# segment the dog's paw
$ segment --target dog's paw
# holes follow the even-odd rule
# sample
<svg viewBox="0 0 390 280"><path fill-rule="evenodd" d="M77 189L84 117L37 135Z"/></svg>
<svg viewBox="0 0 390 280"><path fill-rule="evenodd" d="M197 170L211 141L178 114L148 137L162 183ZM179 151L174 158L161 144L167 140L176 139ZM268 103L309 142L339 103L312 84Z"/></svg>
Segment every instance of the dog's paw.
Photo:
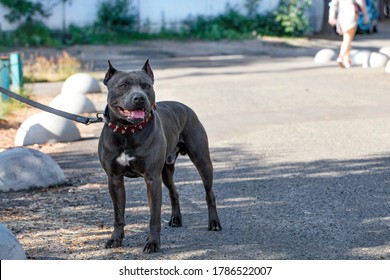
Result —
<svg viewBox="0 0 390 280"><path fill-rule="evenodd" d="M180 217L176 217L172 216L170 221L169 224L170 227L182 227L182 218Z"/></svg>
<svg viewBox="0 0 390 280"><path fill-rule="evenodd" d="M105 243L105 247L106 249L110 248L114 248L121 247L122 245L122 241L124 237L123 227L122 229L115 228L112 234L110 239Z"/></svg>
<svg viewBox="0 0 390 280"><path fill-rule="evenodd" d="M112 248L117 248L122 246L122 240L114 239L113 238L109 239L105 244L105 248L107 249Z"/></svg>
<svg viewBox="0 0 390 280"><path fill-rule="evenodd" d="M219 221L217 220L211 220L213 221L209 221L208 230L211 231L221 231L222 229L222 227Z"/></svg>
<svg viewBox="0 0 390 280"><path fill-rule="evenodd" d="M143 250L144 253L154 253L160 251L160 243L158 242L150 242L148 241L145 246Z"/></svg>

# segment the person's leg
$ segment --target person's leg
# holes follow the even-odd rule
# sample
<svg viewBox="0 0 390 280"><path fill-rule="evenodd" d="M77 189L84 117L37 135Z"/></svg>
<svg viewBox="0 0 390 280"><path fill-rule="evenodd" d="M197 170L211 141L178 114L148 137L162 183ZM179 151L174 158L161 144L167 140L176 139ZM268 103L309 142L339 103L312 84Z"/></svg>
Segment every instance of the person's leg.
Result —
<svg viewBox="0 0 390 280"><path fill-rule="evenodd" d="M343 60L344 66L349 67L350 65L350 55L351 45L356 32L356 28L353 28L348 30L343 34L343 38L342 45L341 45L339 57Z"/></svg>

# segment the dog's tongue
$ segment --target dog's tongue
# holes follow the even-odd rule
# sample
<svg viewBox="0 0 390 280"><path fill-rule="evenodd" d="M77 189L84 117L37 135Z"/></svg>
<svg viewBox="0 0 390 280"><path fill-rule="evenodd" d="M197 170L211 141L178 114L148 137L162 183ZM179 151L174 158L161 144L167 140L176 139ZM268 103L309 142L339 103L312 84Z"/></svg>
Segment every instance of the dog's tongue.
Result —
<svg viewBox="0 0 390 280"><path fill-rule="evenodd" d="M135 111L131 111L130 114L130 118L137 119L143 119L145 114L143 110L133 110Z"/></svg>
<svg viewBox="0 0 390 280"><path fill-rule="evenodd" d="M140 109L133 110L129 110L123 109L124 108L118 106L116 108L120 114L121 114L126 117L126 118L130 120L135 119L144 119L145 115L145 114L144 110Z"/></svg>

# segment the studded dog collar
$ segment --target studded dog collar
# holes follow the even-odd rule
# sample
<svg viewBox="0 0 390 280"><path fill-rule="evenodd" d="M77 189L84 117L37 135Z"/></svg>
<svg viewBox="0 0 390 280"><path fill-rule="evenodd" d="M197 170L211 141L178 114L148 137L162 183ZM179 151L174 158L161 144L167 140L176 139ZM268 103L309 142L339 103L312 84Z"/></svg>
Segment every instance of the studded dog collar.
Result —
<svg viewBox="0 0 390 280"><path fill-rule="evenodd" d="M156 105L154 105L152 110L148 113L146 118L140 123L135 125L122 125L114 123L109 120L108 111L108 105L106 108L104 114L104 121L108 127L109 126L114 132L124 135L122 134L133 134L141 130L146 127L146 126L153 117L153 115L151 111L154 109L156 109Z"/></svg>

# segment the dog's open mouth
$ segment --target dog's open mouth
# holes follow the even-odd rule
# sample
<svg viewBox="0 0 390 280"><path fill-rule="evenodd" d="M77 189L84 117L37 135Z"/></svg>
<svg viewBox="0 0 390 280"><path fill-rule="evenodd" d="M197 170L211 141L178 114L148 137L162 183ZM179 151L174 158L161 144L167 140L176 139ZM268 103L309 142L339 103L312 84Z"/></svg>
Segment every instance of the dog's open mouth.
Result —
<svg viewBox="0 0 390 280"><path fill-rule="evenodd" d="M145 110L143 109L127 110L119 106L116 106L115 108L118 112L129 120L144 119L145 117Z"/></svg>

